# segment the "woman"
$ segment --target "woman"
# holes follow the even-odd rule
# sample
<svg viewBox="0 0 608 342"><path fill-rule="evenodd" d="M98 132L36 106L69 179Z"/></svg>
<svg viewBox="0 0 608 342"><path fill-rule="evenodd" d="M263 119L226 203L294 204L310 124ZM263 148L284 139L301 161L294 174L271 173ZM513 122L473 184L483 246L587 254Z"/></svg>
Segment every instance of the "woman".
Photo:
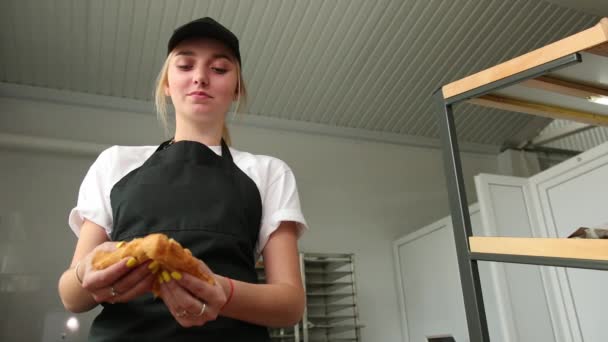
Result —
<svg viewBox="0 0 608 342"><path fill-rule="evenodd" d="M157 109L166 123L165 97L169 96L175 108L176 125L174 138L158 146L127 147L114 146L101 153L86 175L81 186L77 205L70 214L70 226L79 237L71 265L60 278L59 291L64 307L73 312L88 311L102 303L104 309L91 325L91 341L145 341L173 339L177 341L269 341L266 326L289 326L295 324L303 314L305 299L298 262L297 239L306 226L301 211L294 177L287 165L276 158L254 155L228 148L229 139L224 119L234 100L239 104L246 93L241 73L241 59L237 36L211 18L201 18L175 30L168 44L168 56L159 76L156 94ZM155 274L156 266L148 262L137 266L135 259L124 260L104 270L92 270L91 259L98 250L114 250L119 241L126 241L157 232L164 233L178 241L201 260L201 267L215 278L217 285L211 285L188 274L172 273ZM258 284L254 266L259 254L264 257L267 284ZM154 299L149 292L155 280L161 282L160 299Z"/></svg>

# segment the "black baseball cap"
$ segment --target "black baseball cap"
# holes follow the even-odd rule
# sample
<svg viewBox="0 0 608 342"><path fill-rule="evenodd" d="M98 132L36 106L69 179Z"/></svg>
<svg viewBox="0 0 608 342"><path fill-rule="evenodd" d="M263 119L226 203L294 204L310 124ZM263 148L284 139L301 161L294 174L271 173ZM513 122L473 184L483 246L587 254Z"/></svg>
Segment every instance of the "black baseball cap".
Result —
<svg viewBox="0 0 608 342"><path fill-rule="evenodd" d="M238 38L228 29L210 17L204 17L190 22L179 27L174 31L168 43L167 55L182 41L189 38L198 37L205 37L215 39L225 44L233 53L242 66Z"/></svg>

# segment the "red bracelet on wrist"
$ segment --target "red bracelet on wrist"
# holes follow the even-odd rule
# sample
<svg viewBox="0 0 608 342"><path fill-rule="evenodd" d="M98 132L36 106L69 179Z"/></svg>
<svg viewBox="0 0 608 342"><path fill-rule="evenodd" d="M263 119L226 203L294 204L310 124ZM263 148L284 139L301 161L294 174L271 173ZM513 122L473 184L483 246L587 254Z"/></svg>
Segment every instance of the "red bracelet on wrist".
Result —
<svg viewBox="0 0 608 342"><path fill-rule="evenodd" d="M229 281L230 287L230 291L228 297L226 301L220 310L221 312L231 300L233 296L234 292L234 284L232 279L227 277L224 277Z"/></svg>

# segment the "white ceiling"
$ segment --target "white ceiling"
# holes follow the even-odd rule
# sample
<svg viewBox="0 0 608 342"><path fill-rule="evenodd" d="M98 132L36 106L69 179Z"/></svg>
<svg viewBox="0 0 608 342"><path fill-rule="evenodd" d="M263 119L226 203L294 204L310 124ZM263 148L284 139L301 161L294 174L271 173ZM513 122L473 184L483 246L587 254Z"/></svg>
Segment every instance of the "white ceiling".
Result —
<svg viewBox="0 0 608 342"><path fill-rule="evenodd" d="M572 34L595 24L599 16L561 6L573 6L580 1L556 1L560 6L539 0L286 0L226 1L94 0L1 0L0 8L0 96L35 97L39 93L56 94L64 101L77 98L91 99L150 102L155 77L165 55L166 42L173 28L194 18L212 15L240 37L246 79L250 95L248 114L257 119L289 124L293 127L308 125L327 132L348 130L354 136L391 140L395 137L434 139L438 136L432 93L442 85ZM463 105L458 109L457 126L462 140L477 144L501 145L511 139L532 136L550 121L519 114Z"/></svg>
<svg viewBox="0 0 608 342"><path fill-rule="evenodd" d="M608 1L604 0L545 0L551 3L564 7L569 8L596 16L601 17L608 17Z"/></svg>

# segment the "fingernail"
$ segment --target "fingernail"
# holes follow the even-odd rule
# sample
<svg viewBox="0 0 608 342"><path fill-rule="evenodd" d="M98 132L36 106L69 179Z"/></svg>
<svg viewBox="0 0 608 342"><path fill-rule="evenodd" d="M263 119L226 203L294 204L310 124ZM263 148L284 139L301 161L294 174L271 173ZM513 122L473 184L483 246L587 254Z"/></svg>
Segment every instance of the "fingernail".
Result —
<svg viewBox="0 0 608 342"><path fill-rule="evenodd" d="M167 271L163 271L162 273L162 277L164 281L164 282L168 282L172 279L171 278L168 272Z"/></svg>
<svg viewBox="0 0 608 342"><path fill-rule="evenodd" d="M116 248L120 248L120 247L124 246L125 243L126 242L123 241L119 242L116 246Z"/></svg>
<svg viewBox="0 0 608 342"><path fill-rule="evenodd" d="M171 277L176 280L178 280L182 279L182 276L180 272L175 271L171 273Z"/></svg>
<svg viewBox="0 0 608 342"><path fill-rule="evenodd" d="M137 259L133 257L130 257L126 264L126 266L130 268L135 266L136 264L137 266Z"/></svg>
<svg viewBox="0 0 608 342"><path fill-rule="evenodd" d="M162 284L163 282L163 277L160 275L158 275L158 280L159 284Z"/></svg>
<svg viewBox="0 0 608 342"><path fill-rule="evenodd" d="M157 272L159 267L159 263L156 261L152 261L148 266L148 268L153 274Z"/></svg>

